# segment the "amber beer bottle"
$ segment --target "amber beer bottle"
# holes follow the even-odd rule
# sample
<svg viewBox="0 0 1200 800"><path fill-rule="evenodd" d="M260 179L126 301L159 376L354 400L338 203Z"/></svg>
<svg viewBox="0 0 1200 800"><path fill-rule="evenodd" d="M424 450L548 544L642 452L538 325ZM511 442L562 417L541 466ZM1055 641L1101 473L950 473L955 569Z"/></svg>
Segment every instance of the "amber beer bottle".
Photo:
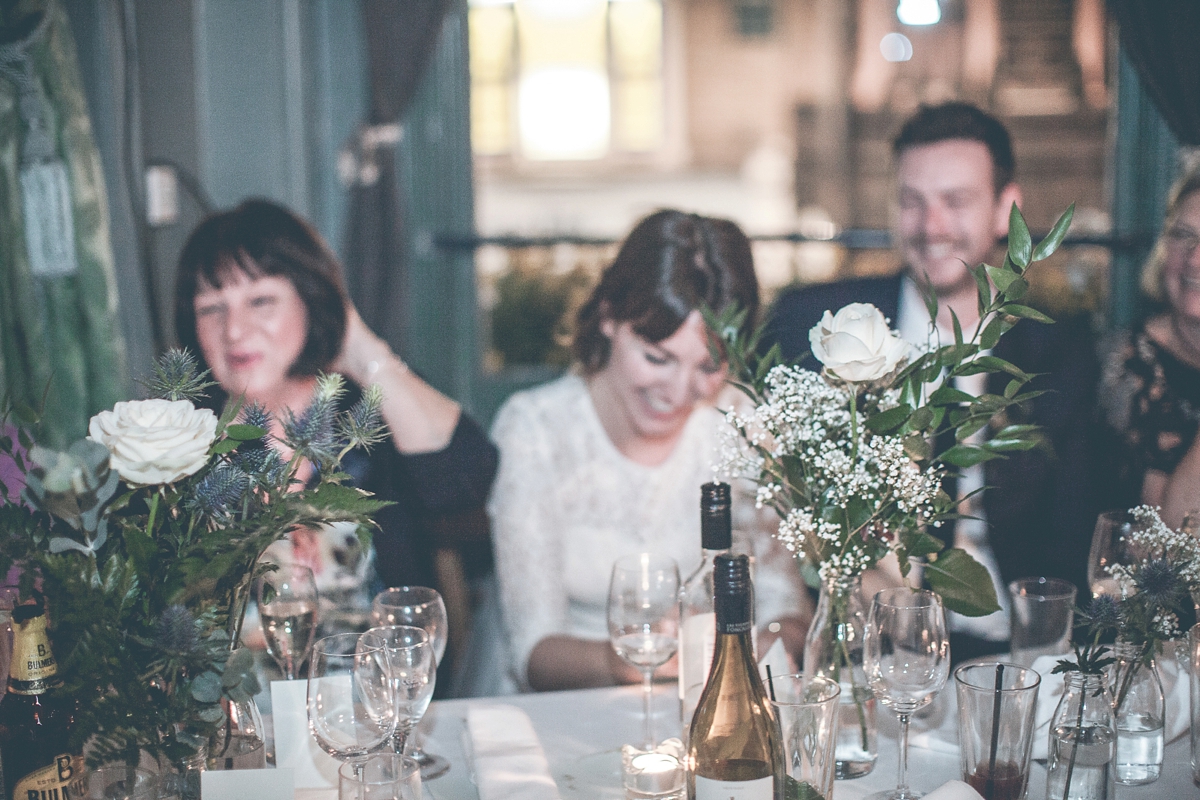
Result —
<svg viewBox="0 0 1200 800"><path fill-rule="evenodd" d="M56 691L62 684L47 634L44 608L39 604L17 606L12 613L14 636L11 667L7 691L0 703L0 761L3 765L5 800L77 800L87 795L82 753L71 750L68 741L74 719L73 705Z"/></svg>

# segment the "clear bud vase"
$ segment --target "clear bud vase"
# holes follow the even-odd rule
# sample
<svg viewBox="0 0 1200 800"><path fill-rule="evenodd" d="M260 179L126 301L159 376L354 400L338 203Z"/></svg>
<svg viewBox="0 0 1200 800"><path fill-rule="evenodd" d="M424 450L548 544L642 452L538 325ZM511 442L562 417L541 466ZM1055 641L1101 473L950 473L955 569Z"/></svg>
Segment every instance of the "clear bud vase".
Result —
<svg viewBox="0 0 1200 800"><path fill-rule="evenodd" d="M217 731L209 745L208 752L207 769L215 771L249 769L261 769L266 767L266 753L263 722L256 705L252 699L238 701L222 700L222 705L227 715L223 727Z"/></svg>
<svg viewBox="0 0 1200 800"><path fill-rule="evenodd" d="M1164 757L1165 729L1165 702L1164 693L1156 662L1151 653L1148 662L1143 657L1143 646L1118 641L1114 649L1117 661L1109 668L1109 682L1113 695L1115 721L1118 735L1116 765L1117 782L1123 785L1140 785L1152 783L1160 777Z"/></svg>
<svg viewBox="0 0 1200 800"><path fill-rule="evenodd" d="M878 756L876 701L867 683L863 666L863 636L866 625L866 612L860 577L848 585L829 582L823 583L815 615L807 635L804 652L804 669L807 674L824 676L839 683L840 689L835 756L835 775L837 779L857 778L870 773Z"/></svg>
<svg viewBox="0 0 1200 800"><path fill-rule="evenodd" d="M1066 673L1063 695L1053 714L1050 728L1047 770L1047 800L1115 800L1117 736L1111 697L1104 674Z"/></svg>

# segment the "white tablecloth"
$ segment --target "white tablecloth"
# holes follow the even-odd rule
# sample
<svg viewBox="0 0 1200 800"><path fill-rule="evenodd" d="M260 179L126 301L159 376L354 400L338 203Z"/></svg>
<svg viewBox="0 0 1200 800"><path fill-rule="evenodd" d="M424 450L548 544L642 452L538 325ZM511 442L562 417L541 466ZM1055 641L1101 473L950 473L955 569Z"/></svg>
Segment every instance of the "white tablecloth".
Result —
<svg viewBox="0 0 1200 800"><path fill-rule="evenodd" d="M563 800L622 798L617 752L622 744L641 741L641 706L640 687L631 687L548 693L503 698L503 702L522 708L531 717ZM470 777L463 744L467 708L472 700L433 702L421 727L426 733L426 750L448 757L453 766L447 775L425 783L426 796L435 800L477 800L478 796ZM1152 798L1179 800L1200 797L1200 790L1192 783L1187 735L1167 746L1162 779L1146 787L1117 787L1117 800ZM898 727L893 714L880 709L880 757L872 774L856 780L835 782L834 800L857 800L871 793L895 786L897 754L896 736ZM910 786L927 793L948 780L960 777L957 757L912 746L909 758ZM673 685L661 684L655 690L656 734L659 738L679 734L678 705ZM1031 776L1029 800L1045 800L1045 767L1035 762Z"/></svg>

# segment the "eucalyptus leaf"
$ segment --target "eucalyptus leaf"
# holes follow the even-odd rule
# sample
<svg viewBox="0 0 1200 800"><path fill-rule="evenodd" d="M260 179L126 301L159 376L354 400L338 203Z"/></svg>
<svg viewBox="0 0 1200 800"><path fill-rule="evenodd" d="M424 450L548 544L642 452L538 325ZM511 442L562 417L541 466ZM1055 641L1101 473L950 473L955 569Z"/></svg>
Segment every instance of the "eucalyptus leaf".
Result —
<svg viewBox="0 0 1200 800"><path fill-rule="evenodd" d="M212 671L207 671L197 676L193 681L191 687L191 696L200 703L218 703L222 696L222 689L221 676Z"/></svg>

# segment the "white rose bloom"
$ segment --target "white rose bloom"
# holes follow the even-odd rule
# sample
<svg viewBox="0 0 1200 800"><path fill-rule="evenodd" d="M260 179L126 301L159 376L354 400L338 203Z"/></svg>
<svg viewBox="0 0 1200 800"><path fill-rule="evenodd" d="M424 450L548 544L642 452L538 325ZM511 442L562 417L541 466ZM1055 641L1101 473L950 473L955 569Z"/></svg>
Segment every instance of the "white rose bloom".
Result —
<svg viewBox="0 0 1200 800"><path fill-rule="evenodd" d="M209 449L216 436L217 416L209 409L197 409L187 400L170 401L162 399L118 402L111 411L104 411L90 418L88 438L105 446L110 451L110 463L122 479L131 485L142 486L170 483L195 473L207 462Z"/></svg>
<svg viewBox="0 0 1200 800"><path fill-rule="evenodd" d="M910 347L899 335L889 328L885 316L874 305L863 303L852 303L839 310L836 315L826 310L821 321L811 329L809 335L812 352L828 371L842 380L854 383L875 381L891 373L910 354Z"/></svg>

